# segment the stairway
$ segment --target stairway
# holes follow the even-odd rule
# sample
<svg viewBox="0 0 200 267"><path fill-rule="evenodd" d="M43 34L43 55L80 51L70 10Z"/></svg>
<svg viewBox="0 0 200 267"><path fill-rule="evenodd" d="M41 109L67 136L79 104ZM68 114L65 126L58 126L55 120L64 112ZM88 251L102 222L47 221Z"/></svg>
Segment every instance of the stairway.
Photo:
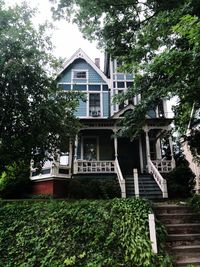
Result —
<svg viewBox="0 0 200 267"><path fill-rule="evenodd" d="M170 254L175 258L176 266L181 267L187 266L191 264L190 266L200 267L200 216L194 212L190 206L180 205L166 205L158 204L154 206L154 210L157 218L165 225L167 232L167 244L166 244Z"/></svg>
<svg viewBox="0 0 200 267"><path fill-rule="evenodd" d="M162 193L159 187L151 175L141 175L138 177L139 185L139 193L140 197L143 197L152 200L157 199L161 199L163 198ZM134 180L133 176L127 176L126 178L125 176L126 184L126 196L129 197L134 197L135 195L134 184Z"/></svg>

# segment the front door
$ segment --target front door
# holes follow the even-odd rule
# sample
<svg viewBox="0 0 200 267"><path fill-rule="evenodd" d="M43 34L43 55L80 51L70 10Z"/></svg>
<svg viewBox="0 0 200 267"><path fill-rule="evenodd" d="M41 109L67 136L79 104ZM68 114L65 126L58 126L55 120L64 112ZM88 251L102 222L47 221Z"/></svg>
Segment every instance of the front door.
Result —
<svg viewBox="0 0 200 267"><path fill-rule="evenodd" d="M134 140L132 143L129 138L119 138L118 141L118 158L121 170L124 176L125 175L133 175L133 169L136 168L137 168L140 173L140 165L139 148L139 144L138 140Z"/></svg>
<svg viewBox="0 0 200 267"><path fill-rule="evenodd" d="M96 161L98 159L97 150L97 138L95 137L84 137L83 140L83 159L89 161Z"/></svg>

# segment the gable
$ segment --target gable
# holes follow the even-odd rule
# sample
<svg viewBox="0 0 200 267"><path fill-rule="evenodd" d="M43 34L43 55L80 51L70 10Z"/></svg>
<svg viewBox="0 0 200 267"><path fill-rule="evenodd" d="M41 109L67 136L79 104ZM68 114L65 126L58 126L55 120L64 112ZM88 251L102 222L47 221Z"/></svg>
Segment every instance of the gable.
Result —
<svg viewBox="0 0 200 267"><path fill-rule="evenodd" d="M97 72L94 68L83 59L79 59L81 58L74 60L73 63L72 63L59 75L58 80L59 83L87 83L106 83L106 82ZM87 79L74 79L74 78L73 74L75 70L80 70L87 71Z"/></svg>

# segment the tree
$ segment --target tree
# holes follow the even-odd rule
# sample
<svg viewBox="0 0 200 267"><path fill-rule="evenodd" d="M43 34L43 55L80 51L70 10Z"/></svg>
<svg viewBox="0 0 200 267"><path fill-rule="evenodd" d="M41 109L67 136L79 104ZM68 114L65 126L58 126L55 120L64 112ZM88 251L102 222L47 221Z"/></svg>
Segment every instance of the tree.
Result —
<svg viewBox="0 0 200 267"><path fill-rule="evenodd" d="M79 95L74 93L67 94L63 92L56 87L55 76L55 67L59 65L51 53L52 46L49 37L46 35L47 25L40 25L38 29L34 28L32 21L35 11L31 9L25 4L11 8L5 6L4 2L0 0L0 172L6 170L7 166L22 162L24 166L29 166L31 158L40 163L46 158L60 148L66 139L73 138L79 127L79 123L73 114L79 101Z"/></svg>
<svg viewBox="0 0 200 267"><path fill-rule="evenodd" d="M113 0L92 1L80 0L54 0L53 11L55 17L65 16L67 18L78 24L85 37L91 40L95 38L99 41L99 45L111 54L111 56L120 58L124 63L122 70L133 72L135 77L133 87L124 95L119 97L117 101L123 101L128 98L139 93L142 95L142 102L131 112L127 113L123 122L125 131L123 133L127 135L136 136L145 123L145 115L149 107L158 105L162 98L170 99L174 96L178 96L180 102L174 107L175 117L175 122L178 130L184 134L188 124L192 107L194 102L199 108L200 104L199 91L200 93L200 69L199 65L200 49L199 45L200 37L200 2L196 0L182 0L178 1L172 0L167 1L163 0L124 0L119 3Z"/></svg>

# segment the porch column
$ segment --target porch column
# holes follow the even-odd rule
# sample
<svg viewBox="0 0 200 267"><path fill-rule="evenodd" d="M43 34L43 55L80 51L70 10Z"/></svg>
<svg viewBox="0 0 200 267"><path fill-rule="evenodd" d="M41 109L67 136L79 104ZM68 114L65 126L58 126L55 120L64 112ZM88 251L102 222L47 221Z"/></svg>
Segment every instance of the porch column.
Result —
<svg viewBox="0 0 200 267"><path fill-rule="evenodd" d="M75 149L74 160L76 161L77 160L77 156L78 144L78 135L76 135L75 140Z"/></svg>
<svg viewBox="0 0 200 267"><path fill-rule="evenodd" d="M118 157L118 140L116 135L116 131L114 131L115 136L114 137L114 145L115 159L119 158Z"/></svg>
<svg viewBox="0 0 200 267"><path fill-rule="evenodd" d="M161 143L159 142L161 142L159 137L156 141L156 159L162 159L161 150Z"/></svg>
<svg viewBox="0 0 200 267"><path fill-rule="evenodd" d="M145 172L144 171L143 160L143 150L142 145L141 134L139 137L139 151L140 161L140 165L141 173Z"/></svg>
<svg viewBox="0 0 200 267"><path fill-rule="evenodd" d="M170 135L169 139L169 143L171 155L172 167L173 168L175 168L175 161L174 157L173 148L172 138Z"/></svg>
<svg viewBox="0 0 200 267"><path fill-rule="evenodd" d="M73 150L73 146L71 138L69 141L69 156L68 163L70 168L72 168L72 162Z"/></svg>
<svg viewBox="0 0 200 267"><path fill-rule="evenodd" d="M150 151L149 138L148 131L149 133L148 127L146 127L144 128L145 134L146 139L145 137L146 141L146 152L147 164L147 168L149 172L149 168L148 164L149 166L148 162L150 158Z"/></svg>
<svg viewBox="0 0 200 267"><path fill-rule="evenodd" d="M78 170L77 161L77 156L78 142L78 135L76 135L74 144L75 148L74 153L74 160L73 173L76 174L77 174Z"/></svg>

